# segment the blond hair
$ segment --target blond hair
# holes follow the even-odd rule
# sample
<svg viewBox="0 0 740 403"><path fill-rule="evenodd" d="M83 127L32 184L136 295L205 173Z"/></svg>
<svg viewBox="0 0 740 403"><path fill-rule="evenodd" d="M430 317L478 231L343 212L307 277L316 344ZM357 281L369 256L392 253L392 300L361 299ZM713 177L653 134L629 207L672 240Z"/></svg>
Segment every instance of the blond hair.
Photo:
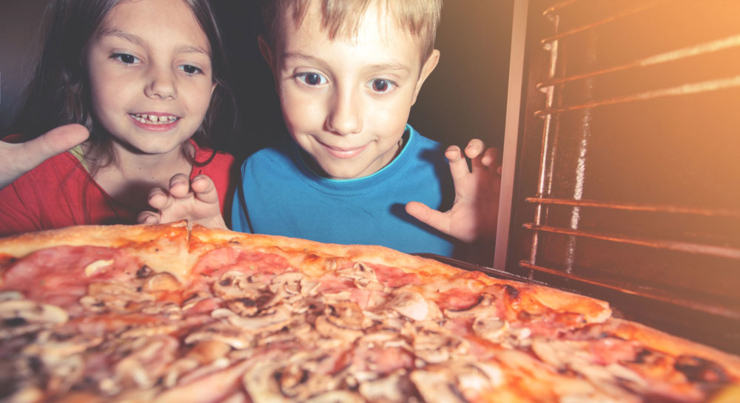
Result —
<svg viewBox="0 0 740 403"><path fill-rule="evenodd" d="M283 17L292 14L292 19L296 25L300 25L306 14L310 4L314 1L320 1L322 16L322 27L328 34L330 39L343 38L351 38L355 36L362 19L370 5L374 3L386 10L388 15L394 17L396 25L412 35L420 39L422 43L422 58L426 59L433 51L437 27L441 16L442 0L262 0L262 10L265 27L265 38L271 47L275 45L275 41L280 39L280 25Z"/></svg>

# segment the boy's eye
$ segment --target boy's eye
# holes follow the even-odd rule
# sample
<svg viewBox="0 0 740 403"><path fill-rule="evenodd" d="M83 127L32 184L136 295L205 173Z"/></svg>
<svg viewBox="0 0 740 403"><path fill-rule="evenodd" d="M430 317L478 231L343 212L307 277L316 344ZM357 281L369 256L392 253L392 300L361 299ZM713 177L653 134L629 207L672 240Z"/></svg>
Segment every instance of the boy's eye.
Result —
<svg viewBox="0 0 740 403"><path fill-rule="evenodd" d="M192 75L199 74L203 73L201 69L197 67L190 65L183 65L179 67L182 71L189 75Z"/></svg>
<svg viewBox="0 0 740 403"><path fill-rule="evenodd" d="M375 79L370 82L373 91L379 93L383 93L387 92L391 90L395 87L394 83L388 80L382 79Z"/></svg>
<svg viewBox="0 0 740 403"><path fill-rule="evenodd" d="M321 74L315 73L301 73L296 76L301 80L301 81L310 86L316 86L325 84L328 81Z"/></svg>
<svg viewBox="0 0 740 403"><path fill-rule="evenodd" d="M140 62L140 60L134 56L130 54L121 53L117 53L112 55L111 58L116 59L123 63L124 64L134 64L138 62Z"/></svg>

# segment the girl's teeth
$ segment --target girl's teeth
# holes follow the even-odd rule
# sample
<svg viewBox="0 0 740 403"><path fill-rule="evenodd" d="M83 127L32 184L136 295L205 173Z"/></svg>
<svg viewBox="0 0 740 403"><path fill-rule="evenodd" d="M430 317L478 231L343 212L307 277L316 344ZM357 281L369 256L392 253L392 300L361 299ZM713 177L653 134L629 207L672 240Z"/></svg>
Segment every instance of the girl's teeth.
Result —
<svg viewBox="0 0 740 403"><path fill-rule="evenodd" d="M140 115L136 114L130 114L134 119L140 122L148 124L164 124L173 123L180 118L173 116L159 116L143 114Z"/></svg>

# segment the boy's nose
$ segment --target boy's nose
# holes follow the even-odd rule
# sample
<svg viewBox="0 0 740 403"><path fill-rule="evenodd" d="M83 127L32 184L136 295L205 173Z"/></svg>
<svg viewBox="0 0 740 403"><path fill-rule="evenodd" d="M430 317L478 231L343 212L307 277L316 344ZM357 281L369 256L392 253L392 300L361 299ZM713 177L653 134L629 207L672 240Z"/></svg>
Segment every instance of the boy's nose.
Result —
<svg viewBox="0 0 740 403"><path fill-rule="evenodd" d="M175 81L176 79L173 72L169 71L169 69L152 67L148 78L148 83L145 88L145 93L148 98L171 99L177 99L177 90Z"/></svg>
<svg viewBox="0 0 740 403"><path fill-rule="evenodd" d="M340 93L335 95L333 104L327 120L327 129L330 131L340 135L348 135L361 132L363 125L363 121L361 100L359 94L347 93Z"/></svg>

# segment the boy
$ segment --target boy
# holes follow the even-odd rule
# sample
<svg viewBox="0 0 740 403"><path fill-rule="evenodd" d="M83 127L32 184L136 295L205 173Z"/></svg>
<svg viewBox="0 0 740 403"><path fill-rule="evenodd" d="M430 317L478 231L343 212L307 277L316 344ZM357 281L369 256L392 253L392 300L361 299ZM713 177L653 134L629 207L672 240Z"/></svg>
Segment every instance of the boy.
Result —
<svg viewBox="0 0 740 403"><path fill-rule="evenodd" d="M286 124L292 140L278 147L262 150L250 157L242 167L243 182L234 199L232 226L237 231L290 236L331 243L384 245L407 253L424 252L452 256L455 246L454 237L469 243L480 240L492 242L497 217L499 178L496 172L495 149L484 151L482 142L473 139L465 151L472 160L472 174L458 147L450 147L445 154L439 144L423 137L406 124L410 111L425 80L436 66L440 55L433 47L442 0L349 1L315 0L300 1L268 0L263 7L267 35L259 38L260 50L273 72ZM147 222L168 221L178 217L171 201L162 191L150 197L151 205L162 210L161 217L145 213L142 220ZM196 194L188 193L187 178L174 179L170 192L175 197L189 195L191 202L203 198L206 183L192 187ZM188 215L196 220L208 214ZM426 208L449 210L446 214Z"/></svg>

